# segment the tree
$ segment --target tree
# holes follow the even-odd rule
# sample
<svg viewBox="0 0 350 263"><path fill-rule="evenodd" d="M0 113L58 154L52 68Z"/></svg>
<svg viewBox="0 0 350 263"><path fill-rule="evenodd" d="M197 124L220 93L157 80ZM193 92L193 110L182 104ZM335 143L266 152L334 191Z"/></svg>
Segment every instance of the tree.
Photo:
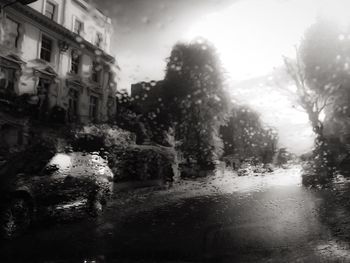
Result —
<svg viewBox="0 0 350 263"><path fill-rule="evenodd" d="M225 118L228 107L228 97L225 92L224 87L224 76L222 68L214 47L209 43L202 39L198 39L190 44L179 44L175 45L168 60L164 83L163 94L165 117L163 121L169 125L174 127L175 134L175 138L181 142L179 148L187 162L194 161L202 167L212 166L214 160L218 158L222 152L222 143L219 137L219 126L225 122Z"/></svg>
<svg viewBox="0 0 350 263"><path fill-rule="evenodd" d="M141 109L141 105L135 103L135 99L130 97L126 90L122 90L117 93L117 101L118 107L117 122L120 127L132 132L136 134L136 144L142 144L149 143L152 136L149 121L143 113Z"/></svg>
<svg viewBox="0 0 350 263"><path fill-rule="evenodd" d="M276 157L275 164L281 167L281 166L285 164L291 159L291 155L288 152L286 148L282 148L278 149L278 150L276 154Z"/></svg>
<svg viewBox="0 0 350 263"><path fill-rule="evenodd" d="M340 69L341 62L344 58L342 55L343 52L339 38L340 34L339 28L334 24L330 22L320 20L306 31L302 42L300 48L296 48L296 59L294 60L285 57L284 60L287 72L294 82L299 105L305 110L308 115L310 122L317 137L319 143L324 142L323 125L320 115L324 110L328 106L332 103L332 97L341 86L344 79L344 72Z"/></svg>
<svg viewBox="0 0 350 263"><path fill-rule="evenodd" d="M331 177L333 168L331 166L330 153L327 148L327 140L324 134L324 125L322 115L327 108L333 104L334 96L349 83L348 65L350 48L349 41L344 39L344 35L348 35L342 29L332 22L324 20L319 20L306 31L300 47L296 49L296 59L284 58L285 65L288 73L294 83L296 96L299 104L306 112L316 136L314 152L314 163L311 168L316 175L315 181L321 182L326 182Z"/></svg>
<svg viewBox="0 0 350 263"><path fill-rule="evenodd" d="M260 116L253 110L246 106L235 106L232 110L228 121L225 125L221 127L220 132L224 142L224 149L225 155L235 154L239 155L242 159L252 157L259 159L264 163L270 163L275 153L277 142L277 133L271 128L264 126L260 119Z"/></svg>

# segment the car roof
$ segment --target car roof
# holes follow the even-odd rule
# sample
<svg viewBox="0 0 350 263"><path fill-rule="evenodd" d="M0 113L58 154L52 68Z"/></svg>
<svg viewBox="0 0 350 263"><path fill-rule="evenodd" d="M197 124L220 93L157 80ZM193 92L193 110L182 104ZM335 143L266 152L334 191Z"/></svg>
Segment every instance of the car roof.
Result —
<svg viewBox="0 0 350 263"><path fill-rule="evenodd" d="M97 154L90 153L76 152L70 153L58 153L53 156L47 166L56 166L59 170L59 172L66 172L83 173L96 172L100 171L101 167L107 168L107 161Z"/></svg>

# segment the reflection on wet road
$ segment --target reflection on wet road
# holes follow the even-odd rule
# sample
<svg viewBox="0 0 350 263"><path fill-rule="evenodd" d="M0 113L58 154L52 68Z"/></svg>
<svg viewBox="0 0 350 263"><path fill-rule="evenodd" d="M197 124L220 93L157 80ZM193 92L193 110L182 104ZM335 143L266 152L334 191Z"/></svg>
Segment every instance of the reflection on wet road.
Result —
<svg viewBox="0 0 350 263"><path fill-rule="evenodd" d="M271 174L255 176L238 177L227 171L212 178L181 182L168 189L150 191L146 189L138 190L132 193L115 193L114 199L108 206L104 214L99 219L84 219L83 221L57 224L53 226L38 227L20 239L4 244L0 250L3 259L16 261L41 260L57 260L76 259L78 263L86 259L115 262L121 259L137 260L142 258L164 262L172 260L222 262L350 262L350 254L346 243L334 237L329 227L320 218L320 214L324 209L324 197L329 190L312 190L302 187L300 183L300 167L295 166L285 170L281 169Z"/></svg>

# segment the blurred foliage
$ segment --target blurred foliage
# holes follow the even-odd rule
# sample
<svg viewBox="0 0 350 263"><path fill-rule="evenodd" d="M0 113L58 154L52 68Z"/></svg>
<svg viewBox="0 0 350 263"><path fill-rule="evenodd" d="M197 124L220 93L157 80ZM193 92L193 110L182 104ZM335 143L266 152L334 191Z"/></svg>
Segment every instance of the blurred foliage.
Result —
<svg viewBox="0 0 350 263"><path fill-rule="evenodd" d="M257 113L248 108L234 105L228 101L229 96L226 92L225 75L214 47L204 39L197 39L189 44L181 43L174 46L170 56L167 61L166 75L164 80L138 83L133 85L131 97L126 91L120 91L117 96L118 102L118 122L123 128L132 131L136 134L138 144L145 144L148 139L159 144L169 146L175 146L183 163L190 165L196 164L201 169L212 169L223 153L228 154L236 153L243 158L256 157L265 163L271 162L276 149L277 139L277 133L272 129L263 125Z"/></svg>
<svg viewBox="0 0 350 263"><path fill-rule="evenodd" d="M210 43L202 39L198 39L188 44L181 43L174 46L167 62L166 75L163 81L135 84L136 94L128 95L126 91L122 91L117 94L118 104L118 122L123 128L132 131L136 134L138 144L147 144L151 141L164 146L175 146L185 163L197 163L203 168L213 167L214 161L219 159L223 152L223 144L219 134L219 127L225 123L229 106L228 97L225 91L225 76L215 49Z"/></svg>
<svg viewBox="0 0 350 263"><path fill-rule="evenodd" d="M253 157L258 159L264 163L271 163L275 153L278 139L276 131L269 127L264 126L258 114L253 110L246 106L234 106L231 112L228 122L220 128L220 133L224 143L224 149L225 155L231 155L233 154L238 156L242 159Z"/></svg>
<svg viewBox="0 0 350 263"><path fill-rule="evenodd" d="M305 80L310 90L324 97L333 94L340 88L350 84L349 66L350 58L350 40L348 37L350 28L343 28L334 22L320 18L306 31L300 47L300 56L304 65L304 70Z"/></svg>
<svg viewBox="0 0 350 263"><path fill-rule="evenodd" d="M274 162L275 164L281 167L282 166L286 164L287 164L288 161L292 160L293 157L291 153L288 152L286 148L282 148L278 149L274 158L275 159Z"/></svg>
<svg viewBox="0 0 350 263"><path fill-rule="evenodd" d="M126 90L122 90L117 93L118 108L117 119L118 125L124 129L133 132L136 136L136 144L143 144L150 141L150 140L162 143L159 141L155 140L155 133L160 130L160 126L156 124L156 127L151 126L151 119L147 117L150 113L149 110L142 109L144 105L143 105L128 94Z"/></svg>
<svg viewBox="0 0 350 263"><path fill-rule="evenodd" d="M341 141L336 142L329 137L325 131L328 122L339 115L347 113L349 100L344 101L350 93L350 76L349 72L350 60L350 50L349 27L342 27L330 21L319 19L306 32L300 46L297 50L296 56L296 60L285 58L285 63L287 71L294 82L300 106L306 111L316 136L312 159L308 161L303 177L303 182L309 185L320 184L324 184L332 179L337 165L335 161L334 155L340 152L333 150L341 146ZM347 120L339 118L337 123L342 123L338 126L338 130L333 130L332 136L341 138L342 134L350 133L350 129L346 126ZM321 114L325 114L327 118L321 118Z"/></svg>
<svg viewBox="0 0 350 263"><path fill-rule="evenodd" d="M108 159L109 164L114 174L114 179L119 182L126 181L142 181L159 179L165 181L172 181L177 174L177 169L176 156L175 152L172 148L148 145L130 145L129 147L122 149L118 147L113 147L110 151Z"/></svg>
<svg viewBox="0 0 350 263"><path fill-rule="evenodd" d="M174 149L170 147L166 147L150 145L135 145L135 134L115 126L104 124L98 125L92 124L83 127L74 132L74 138L72 143L74 150L93 152L100 152L108 160L108 164L114 174L115 181L143 181L147 180L160 179L164 181L172 181L177 172L176 161L176 155Z"/></svg>
<svg viewBox="0 0 350 263"><path fill-rule="evenodd" d="M223 151L223 145L219 135L219 127L225 122L229 104L227 99L228 97L225 91L225 77L215 49L210 43L203 39L198 39L193 42L188 44L181 43L174 46L168 60L162 97L163 107L163 113L162 124L169 127L173 127L175 139L178 143L178 148L182 154L183 159L187 163L195 162L204 168L213 166L214 161L220 157Z"/></svg>
<svg viewBox="0 0 350 263"><path fill-rule="evenodd" d="M125 148L131 144L135 143L135 135L116 126L111 126L107 124L91 124L79 128L72 131L72 145L75 150L91 152L96 151L102 151L107 150L112 147Z"/></svg>

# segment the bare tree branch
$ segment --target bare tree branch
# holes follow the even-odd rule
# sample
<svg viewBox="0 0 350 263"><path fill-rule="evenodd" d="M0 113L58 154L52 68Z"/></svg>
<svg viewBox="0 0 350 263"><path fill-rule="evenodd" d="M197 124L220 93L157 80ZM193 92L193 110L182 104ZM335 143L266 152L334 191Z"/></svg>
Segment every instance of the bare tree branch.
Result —
<svg viewBox="0 0 350 263"><path fill-rule="evenodd" d="M333 104L331 103L333 102L329 102L329 101L332 96L330 95L328 96L324 99L323 104L320 108L319 106L318 113L319 114L327 107Z"/></svg>

